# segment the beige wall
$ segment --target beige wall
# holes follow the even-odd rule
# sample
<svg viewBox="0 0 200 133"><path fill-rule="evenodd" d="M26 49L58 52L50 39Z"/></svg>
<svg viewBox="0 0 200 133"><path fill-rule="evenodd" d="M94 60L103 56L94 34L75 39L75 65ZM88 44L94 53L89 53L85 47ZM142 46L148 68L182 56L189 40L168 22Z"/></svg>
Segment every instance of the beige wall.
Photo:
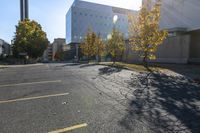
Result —
<svg viewBox="0 0 200 133"><path fill-rule="evenodd" d="M200 30L198 30L190 32L191 37L190 50L190 57L189 62L200 62Z"/></svg>
<svg viewBox="0 0 200 133"><path fill-rule="evenodd" d="M57 52L63 52L64 49L63 48L66 44L65 39L61 38L57 38L59 39L54 39L54 42L52 44L52 54L53 58L52 56L53 61L56 59L54 58Z"/></svg>
<svg viewBox="0 0 200 133"><path fill-rule="evenodd" d="M187 63L188 61L189 55L190 37L189 35L181 35L183 36L178 36L170 37L165 40L163 44L158 47L158 51L156 52L157 58L156 60L152 61L153 62L171 63ZM124 61L130 62L141 61L141 59L136 52L132 52L130 46L127 46L124 57Z"/></svg>

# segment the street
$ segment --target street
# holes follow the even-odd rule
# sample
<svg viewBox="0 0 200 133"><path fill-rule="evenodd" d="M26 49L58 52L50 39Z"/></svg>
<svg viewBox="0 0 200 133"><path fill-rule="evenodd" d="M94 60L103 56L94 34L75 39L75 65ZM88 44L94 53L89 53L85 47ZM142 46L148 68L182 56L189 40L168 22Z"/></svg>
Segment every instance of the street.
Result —
<svg viewBox="0 0 200 133"><path fill-rule="evenodd" d="M186 78L178 75L165 75L153 74L150 82L150 86L145 82L143 77L147 73L142 73L99 65L87 64L57 63L44 64L7 68L0 70L0 133L56 133L60 132L81 133L142 133L146 132L150 133L159 132L200 132L200 84L193 82ZM146 87L152 91L147 91Z"/></svg>

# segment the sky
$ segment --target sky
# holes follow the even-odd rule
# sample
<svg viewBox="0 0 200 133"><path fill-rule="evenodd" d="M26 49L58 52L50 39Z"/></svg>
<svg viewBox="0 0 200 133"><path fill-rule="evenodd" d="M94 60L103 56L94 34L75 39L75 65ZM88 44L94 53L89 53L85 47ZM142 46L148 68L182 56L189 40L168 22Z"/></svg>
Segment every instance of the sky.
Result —
<svg viewBox="0 0 200 133"><path fill-rule="evenodd" d="M65 16L68 10L73 2L73 0L29 0L29 18L32 20L36 20L43 28L43 29L47 34L48 39L52 42L55 38L65 38ZM10 43L13 38L15 30L15 26L17 25L20 18L20 10L19 6L20 4L20 0L0 0L0 39L2 39ZM141 1L143 0L84 0L87 1L102 4L125 8L135 10L139 10L141 6Z"/></svg>

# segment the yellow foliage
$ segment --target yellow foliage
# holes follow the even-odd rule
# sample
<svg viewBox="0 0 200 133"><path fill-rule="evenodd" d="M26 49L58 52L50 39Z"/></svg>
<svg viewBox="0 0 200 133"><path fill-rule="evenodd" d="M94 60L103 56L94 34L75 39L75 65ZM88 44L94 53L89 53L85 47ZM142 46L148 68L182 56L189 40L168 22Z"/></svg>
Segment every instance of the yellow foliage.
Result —
<svg viewBox="0 0 200 133"><path fill-rule="evenodd" d="M108 51L112 56L114 60L115 60L117 56L119 56L123 55L123 53L125 49L125 41L122 33L121 33L117 30L114 28L112 32L111 37L108 41L108 47L107 45Z"/></svg>
<svg viewBox="0 0 200 133"><path fill-rule="evenodd" d="M97 56L99 57L102 56L102 55L104 51L105 46L102 39L101 40L100 34L98 37L93 31L89 29L84 40L84 41L81 45L81 47L80 45L82 51L84 55L88 57L88 58L96 55Z"/></svg>
<svg viewBox="0 0 200 133"><path fill-rule="evenodd" d="M100 36L99 34L96 38L95 43L94 49L95 53L95 55L97 55L99 57L103 55L105 47L105 45L103 41Z"/></svg>
<svg viewBox="0 0 200 133"><path fill-rule="evenodd" d="M130 14L129 15L129 28L130 38L129 40L133 50L139 52L144 61L146 61L146 59L152 60L156 59L155 52L157 51L157 47L161 44L162 44L166 37L167 37L168 33L166 30L161 30L159 29L160 13L160 2L156 3L152 9L148 9L147 7L143 6L140 11L138 16L134 16Z"/></svg>

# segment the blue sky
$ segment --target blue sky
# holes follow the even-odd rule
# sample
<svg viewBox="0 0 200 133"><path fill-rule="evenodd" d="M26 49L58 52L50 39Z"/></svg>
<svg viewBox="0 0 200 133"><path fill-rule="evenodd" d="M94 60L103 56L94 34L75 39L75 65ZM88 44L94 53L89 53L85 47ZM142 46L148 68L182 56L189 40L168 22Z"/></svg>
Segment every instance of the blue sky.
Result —
<svg viewBox="0 0 200 133"><path fill-rule="evenodd" d="M31 20L33 19L40 23L42 25L43 29L47 34L49 40L52 42L54 38L65 38L65 15L67 11L73 2L73 0L29 0L29 15ZM5 40L10 43L10 40L13 38L15 30L15 24L16 26L20 17L19 2L21 0L0 0L0 38ZM126 8L129 9L139 10L141 3L142 0L85 0L91 2L109 5Z"/></svg>

